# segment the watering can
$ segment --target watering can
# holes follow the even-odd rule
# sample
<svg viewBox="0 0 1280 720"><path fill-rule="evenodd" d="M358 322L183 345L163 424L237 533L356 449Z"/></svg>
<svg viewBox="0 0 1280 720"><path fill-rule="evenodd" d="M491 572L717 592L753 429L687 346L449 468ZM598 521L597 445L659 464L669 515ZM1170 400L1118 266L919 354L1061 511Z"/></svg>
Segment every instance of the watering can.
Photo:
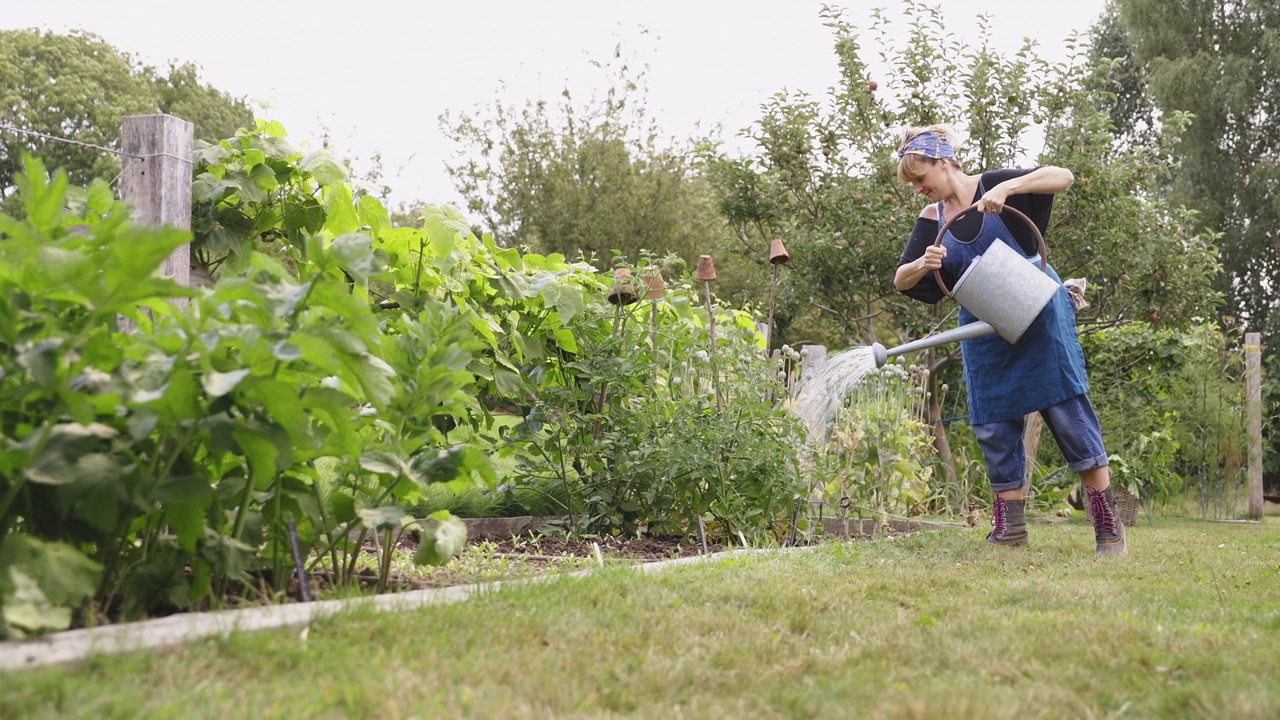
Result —
<svg viewBox="0 0 1280 720"><path fill-rule="evenodd" d="M876 367L882 367L891 357L928 348L997 333L1010 344L1015 344L1062 286L1047 274L1047 251L1042 235L1037 227L1026 215L1014 208L1006 206L1007 210L1022 220L1032 229L1037 241L1041 266L1037 270L1027 258L1002 241L993 242L985 252L971 263L952 289L948 289L938 270L933 272L939 288L975 316L978 321L888 349L879 343L871 345ZM955 222L977 208L976 202L947 221L940 230L935 245L940 245L946 233Z"/></svg>

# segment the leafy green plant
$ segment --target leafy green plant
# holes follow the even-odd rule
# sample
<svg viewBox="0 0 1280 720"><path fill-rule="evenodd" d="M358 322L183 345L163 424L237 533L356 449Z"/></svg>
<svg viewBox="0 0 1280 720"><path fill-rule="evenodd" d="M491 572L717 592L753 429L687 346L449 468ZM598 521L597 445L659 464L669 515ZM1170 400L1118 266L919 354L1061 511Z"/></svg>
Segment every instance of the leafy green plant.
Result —
<svg viewBox="0 0 1280 720"><path fill-rule="evenodd" d="M823 489L824 500L840 508L842 516L853 510L856 514L893 512L908 513L921 511L934 493L930 486L934 453L924 419L922 398L928 369L896 361L868 374L846 401L832 428L830 443L819 449L830 458L824 463L830 478Z"/></svg>
<svg viewBox="0 0 1280 720"><path fill-rule="evenodd" d="M24 633L66 626L64 607L92 595L85 612L127 616L220 602L233 587L266 600L284 589L291 563L291 523L305 551L320 545L340 582L346 557L360 552L349 531L385 532L389 513L377 509L411 504L431 482L492 482L492 467L483 453L468 445L449 448L436 423L471 406L473 351L480 346L470 322L455 308L430 299L383 320L351 290L380 272L369 237L360 233L300 237L287 264L250 249L244 274L223 277L210 291L193 292L152 274L187 234L131 226L128 209L113 200L104 183L73 193L60 173L50 181L34 161L23 180L26 220L0 220L0 281L3 285L5 411L0 517L5 533L0 597L15 619L5 632ZM32 568L50 553L83 556L85 563L41 590ZM322 466L359 491L345 496L320 482ZM128 316L139 330L125 335L115 328L117 315ZM39 608L52 609L45 624L33 621ZM185 295L190 301L181 309L166 300Z"/></svg>
<svg viewBox="0 0 1280 720"><path fill-rule="evenodd" d="M1203 323L1176 329L1150 323L1135 323L1081 336L1090 365L1091 395L1103 428L1104 440L1113 459L1113 476L1135 495L1156 503L1167 502L1188 487L1198 487L1207 514L1210 504L1225 500L1225 492L1237 481L1232 470L1241 466L1244 450L1244 432L1239 415L1243 395L1242 364L1229 336L1216 327Z"/></svg>
<svg viewBox="0 0 1280 720"><path fill-rule="evenodd" d="M187 291L152 273L185 238L182 232L132 227L127 207L115 202L105 182L95 182L86 192L70 189L65 172L49 177L41 163L27 158L24 173L17 178L25 209L25 221L0 215L0 429L4 444L0 457L0 602L4 615L0 635L24 635L68 626L73 609L109 579L110 559L123 545L120 535L146 510L162 483L169 458L144 439L150 428L121 410L133 394L124 370L126 356L115 328L119 315L146 322L139 305L185 296Z"/></svg>

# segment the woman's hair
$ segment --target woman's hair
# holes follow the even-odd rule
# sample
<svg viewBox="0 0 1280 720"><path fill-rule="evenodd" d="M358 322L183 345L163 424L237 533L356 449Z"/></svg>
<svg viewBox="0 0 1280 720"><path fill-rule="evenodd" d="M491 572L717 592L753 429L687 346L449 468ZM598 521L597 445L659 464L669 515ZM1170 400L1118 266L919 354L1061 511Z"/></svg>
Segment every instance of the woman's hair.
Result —
<svg viewBox="0 0 1280 720"><path fill-rule="evenodd" d="M963 169L953 153L953 145L958 142L957 132L948 124L935 124L930 126L906 128L903 132L902 139L897 152L899 159L897 175L901 182L914 185L938 161L948 162L958 169Z"/></svg>

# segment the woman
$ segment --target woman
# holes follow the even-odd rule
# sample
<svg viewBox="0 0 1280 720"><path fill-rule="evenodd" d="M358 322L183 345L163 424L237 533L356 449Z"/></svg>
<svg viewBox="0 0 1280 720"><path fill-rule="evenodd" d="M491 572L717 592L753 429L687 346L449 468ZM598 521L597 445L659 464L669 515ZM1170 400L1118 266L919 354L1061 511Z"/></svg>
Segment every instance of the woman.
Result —
<svg viewBox="0 0 1280 720"><path fill-rule="evenodd" d="M1082 351L1075 330L1075 313L1066 289L1062 287L1015 345L994 334L961 342L971 421L984 455L995 500L989 543L1014 546L1026 543L1024 419L1029 412L1040 412L1073 472L1078 473L1086 486L1095 528L1097 554L1122 554L1127 550L1123 525L1117 520L1107 458L1097 417L1090 401ZM948 287L994 242L1005 242L1028 258L1039 257L1034 232L1005 207L1018 209L1034 222L1042 234L1047 231L1054 195L1068 188L1075 179L1068 169L1044 165L1031 170L1005 169L971 175L964 172L954 153L952 129L944 125L908 129L898 152L898 177L932 202L921 211L893 279L896 288L908 296L932 304L944 297L933 276L938 269ZM975 203L978 207L953 224L939 246L934 244L941 226ZM959 322L964 325L977 319L962 307ZM1050 267L1052 279L1062 283Z"/></svg>

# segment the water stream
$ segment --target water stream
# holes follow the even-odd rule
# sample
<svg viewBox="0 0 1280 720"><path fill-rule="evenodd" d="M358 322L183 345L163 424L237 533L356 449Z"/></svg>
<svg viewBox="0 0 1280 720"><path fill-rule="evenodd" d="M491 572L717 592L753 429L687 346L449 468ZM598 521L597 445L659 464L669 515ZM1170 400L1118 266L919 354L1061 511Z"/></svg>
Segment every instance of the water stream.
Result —
<svg viewBox="0 0 1280 720"><path fill-rule="evenodd" d="M861 382L866 375L877 368L872 348L867 346L855 346L830 356L824 364L801 377L801 389L795 401L795 411L808 428L811 442L823 438L845 399Z"/></svg>

